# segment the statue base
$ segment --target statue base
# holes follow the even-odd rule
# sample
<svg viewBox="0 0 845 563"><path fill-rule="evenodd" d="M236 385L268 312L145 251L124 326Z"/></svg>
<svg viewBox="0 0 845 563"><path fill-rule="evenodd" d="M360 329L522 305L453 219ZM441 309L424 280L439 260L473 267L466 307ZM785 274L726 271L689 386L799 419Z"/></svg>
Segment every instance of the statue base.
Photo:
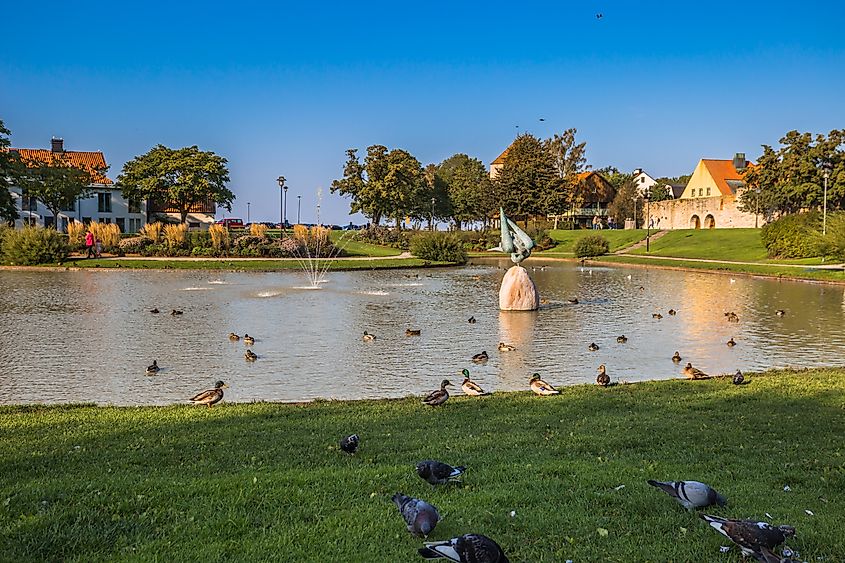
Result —
<svg viewBox="0 0 845 563"><path fill-rule="evenodd" d="M536 286L530 277L526 269L518 265L514 265L508 270L503 278L499 294L499 308L503 311L533 311L538 309L540 300Z"/></svg>

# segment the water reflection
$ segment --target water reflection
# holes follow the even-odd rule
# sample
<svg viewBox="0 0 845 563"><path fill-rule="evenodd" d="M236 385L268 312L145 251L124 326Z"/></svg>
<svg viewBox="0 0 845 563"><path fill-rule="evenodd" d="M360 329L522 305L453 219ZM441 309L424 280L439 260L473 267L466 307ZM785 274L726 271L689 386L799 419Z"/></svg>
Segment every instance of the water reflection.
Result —
<svg viewBox="0 0 845 563"><path fill-rule="evenodd" d="M578 266L572 263L532 261L528 265L544 300L540 312L498 312L496 294L508 260L492 260L458 269L332 273L320 290L303 289L304 277L294 272L269 273L156 271L0 272L0 361L9 368L0 373L0 403L91 401L116 404L162 404L182 401L221 378L229 384L226 401L291 400L418 395L436 388L443 377L456 378L465 366L485 389L525 389L531 373L538 371L553 385L594 381L596 367L604 362L615 381L679 377L681 368L669 360L675 350L705 372L718 373L774 367L842 364L845 359L843 287L751 278L665 270ZM228 341L228 332L254 335L258 362L244 361L244 343ZM471 364L470 357L485 349L491 357L485 365ZM144 370L155 358L163 369L159 376L145 376ZM515 345L515 352L498 352L499 341ZM726 322L725 311L736 311L740 323ZM376 342L362 342L364 329L377 335ZM421 336L405 337L406 328L421 329ZM599 351L587 351L589 342L599 343ZM186 311L181 317L168 314L173 308ZM724 344L732 336L738 344L732 349ZM625 344L615 342L622 333L629 338ZM156 306L162 314L148 313Z"/></svg>

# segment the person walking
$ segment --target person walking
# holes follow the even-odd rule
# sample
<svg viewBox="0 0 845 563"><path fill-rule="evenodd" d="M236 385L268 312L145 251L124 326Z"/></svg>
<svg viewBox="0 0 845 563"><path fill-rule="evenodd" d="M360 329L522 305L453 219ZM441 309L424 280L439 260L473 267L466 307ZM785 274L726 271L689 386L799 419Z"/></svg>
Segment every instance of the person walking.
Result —
<svg viewBox="0 0 845 563"><path fill-rule="evenodd" d="M96 258L101 258L102 246L102 242L98 239L100 238L95 237L94 242L95 254Z"/></svg>
<svg viewBox="0 0 845 563"><path fill-rule="evenodd" d="M85 244L87 251L86 258L91 258L94 254L95 249L94 248L94 236L92 232L88 231L85 237Z"/></svg>

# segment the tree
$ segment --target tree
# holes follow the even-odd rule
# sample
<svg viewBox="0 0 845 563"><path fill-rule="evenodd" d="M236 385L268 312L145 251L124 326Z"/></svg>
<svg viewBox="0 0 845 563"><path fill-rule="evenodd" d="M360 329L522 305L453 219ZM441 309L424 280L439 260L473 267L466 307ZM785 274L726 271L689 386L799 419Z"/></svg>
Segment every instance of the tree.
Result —
<svg viewBox="0 0 845 563"><path fill-rule="evenodd" d="M41 201L54 217L54 228L59 230L59 212L63 209L72 208L78 199L88 197L91 192L89 186L93 181L91 171L70 165L62 156L62 153L51 153L50 160L28 166L24 175L21 180L21 186L29 196ZM105 173L105 169L100 172Z"/></svg>
<svg viewBox="0 0 845 563"><path fill-rule="evenodd" d="M438 174L438 166L430 163L424 169L424 175L427 191L425 198L430 204L433 199L433 205L430 205L428 212L429 228L433 229L433 219L442 219L450 217L452 213L451 203L448 191L448 185L444 178Z"/></svg>
<svg viewBox="0 0 845 563"><path fill-rule="evenodd" d="M555 172L555 178L545 195L546 212L561 213L567 210L571 210L582 206L583 198L577 189L578 175L587 169L585 152L586 148L586 142L576 144L575 139L577 129L571 128L564 131L562 135L554 134L552 138L543 141L543 145L548 152Z"/></svg>
<svg viewBox="0 0 845 563"><path fill-rule="evenodd" d="M515 217L523 218L527 227L528 216L546 213L557 185L554 181L557 177L557 172L549 150L545 147L543 142L529 134L523 134L518 136L510 146L501 169L494 180L495 192L495 204L504 208L507 213Z"/></svg>
<svg viewBox="0 0 845 563"><path fill-rule="evenodd" d="M9 188L18 183L19 179L22 174L24 168L17 152L9 151L10 143L9 137L10 132L5 126L2 120L0 120L0 217L4 222L11 223L19 217L17 209Z"/></svg>
<svg viewBox="0 0 845 563"><path fill-rule="evenodd" d="M437 176L442 179L448 193L448 199L451 205L451 216L455 223L456 228L460 230L464 222L483 221L489 213L495 210L495 204L493 200L493 187L489 175L481 161L460 153L452 156L440 163L437 167Z"/></svg>
<svg viewBox="0 0 845 563"><path fill-rule="evenodd" d="M619 225L624 225L625 219L634 219L636 224L641 224L644 202L642 195L634 182L634 178L632 174L621 174L617 173L608 178L616 190L616 195L608 208L608 214L613 217L615 222Z"/></svg>
<svg viewBox="0 0 845 563"><path fill-rule="evenodd" d="M196 145L179 149L171 149L162 145L157 145L144 155L138 156L124 165L122 173L118 177L116 186L121 187L123 198L138 200L146 199L160 204L172 206L179 210L182 224L186 221L188 211L192 206L205 203L210 200L230 211L235 195L225 186L229 181L229 173L226 165L228 160L209 151L200 151Z"/></svg>

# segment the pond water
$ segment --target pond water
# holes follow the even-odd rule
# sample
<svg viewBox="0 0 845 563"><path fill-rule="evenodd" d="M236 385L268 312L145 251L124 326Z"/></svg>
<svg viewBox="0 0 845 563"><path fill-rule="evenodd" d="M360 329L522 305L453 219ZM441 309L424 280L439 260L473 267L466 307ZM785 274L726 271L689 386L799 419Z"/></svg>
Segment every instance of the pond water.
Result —
<svg viewBox="0 0 845 563"><path fill-rule="evenodd" d="M319 291L307 289L304 273L292 271L271 273L106 270L53 272L1 271L0 278L0 404L88 402L123 405L180 403L220 378L228 383L225 401L297 401L318 398L349 399L419 395L436 388L444 377L460 386L460 369L469 368L475 380L489 391L526 389L529 377L535 370L554 385L592 382L602 362L613 379L630 381L681 377L681 367L670 360L674 350L709 374L790 366L845 365L845 287L681 271L616 267L580 267L577 263L530 260L526 263L546 303L535 313L501 313L497 307L497 290L509 261L502 259L452 269L333 272ZM227 339L231 331L255 335L258 360L249 364L244 358L245 344ZM469 359L485 349L491 358L485 365L474 365ZM145 376L145 367L155 359L163 369L158 376ZM500 340L516 346L515 352L498 352ZM740 323L728 323L723 313L735 310ZM361 341L365 330L378 336L375 342ZM406 328L421 329L421 336L405 337ZM738 344L732 349L724 344L732 336ZM624 345L615 341L622 333L629 338ZM183 316L170 316L171 309L184 310ZM587 351L591 341L599 345L599 351ZM157 315L147 312L155 306L163 312Z"/></svg>

